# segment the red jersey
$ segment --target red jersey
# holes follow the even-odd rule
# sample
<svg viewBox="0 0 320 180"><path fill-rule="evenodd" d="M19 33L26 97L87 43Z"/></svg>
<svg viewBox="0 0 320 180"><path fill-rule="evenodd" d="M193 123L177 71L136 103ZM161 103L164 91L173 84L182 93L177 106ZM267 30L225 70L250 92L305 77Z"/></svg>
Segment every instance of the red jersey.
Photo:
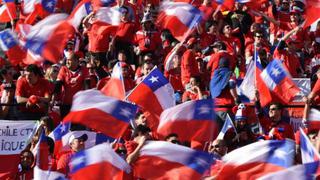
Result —
<svg viewBox="0 0 320 180"><path fill-rule="evenodd" d="M124 42L130 42L130 44L133 40L135 34L137 30L136 27L135 23L131 22L121 22L119 25L115 36L117 37L117 40Z"/></svg>
<svg viewBox="0 0 320 180"><path fill-rule="evenodd" d="M270 132L272 128L275 128L282 129L280 132L278 129L278 133L277 135L279 136L280 140L287 138L289 138L293 140L295 139L294 132L292 126L288 123L285 122L281 120L277 123L273 123L269 118L262 116L264 117L259 117L260 122L265 131L266 132Z"/></svg>
<svg viewBox="0 0 320 180"><path fill-rule="evenodd" d="M112 34L112 28L109 27L111 26L104 26L98 23L93 23L87 34L89 39L88 50L92 52L107 52L109 48L109 39Z"/></svg>
<svg viewBox="0 0 320 180"><path fill-rule="evenodd" d="M181 76L181 72L177 69L172 69L167 72L166 70L165 72L165 76L171 84L174 90L177 91L183 92L184 90L184 88L182 84Z"/></svg>
<svg viewBox="0 0 320 180"><path fill-rule="evenodd" d="M221 38L221 42L222 40L226 45L227 49L225 50L229 51L227 52L233 55L235 54L236 48L241 49L241 44L240 40L236 37L230 36L232 37L227 37L223 35L219 38Z"/></svg>
<svg viewBox="0 0 320 180"><path fill-rule="evenodd" d="M193 76L199 76L200 74L198 66L198 63L196 59L194 58L196 57L194 52L192 50L188 49L189 50L186 50L181 58L181 72L182 84L184 85L188 83L192 75Z"/></svg>
<svg viewBox="0 0 320 180"><path fill-rule="evenodd" d="M214 73L214 71L218 68L219 64L219 60L223 57L225 57L229 59L230 60L229 65L230 70L234 71L234 70L236 66L236 61L233 56L228 53L230 52L225 51L221 50L223 51L220 51L211 55L209 62L207 64L207 69L210 69L211 71L211 76L209 77L212 77Z"/></svg>
<svg viewBox="0 0 320 180"><path fill-rule="evenodd" d="M62 66L59 72L57 79L63 83L63 91L62 102L65 104L71 105L72 103L72 99L74 95L75 94L79 91L84 89L84 80L90 78L88 70L84 67L81 67L74 71L69 70L66 66Z"/></svg>
<svg viewBox="0 0 320 180"><path fill-rule="evenodd" d="M160 37L160 33L156 31L144 31L140 30L135 34L134 39L134 44L138 45L139 48L141 52L144 52L155 51L159 46L162 42Z"/></svg>

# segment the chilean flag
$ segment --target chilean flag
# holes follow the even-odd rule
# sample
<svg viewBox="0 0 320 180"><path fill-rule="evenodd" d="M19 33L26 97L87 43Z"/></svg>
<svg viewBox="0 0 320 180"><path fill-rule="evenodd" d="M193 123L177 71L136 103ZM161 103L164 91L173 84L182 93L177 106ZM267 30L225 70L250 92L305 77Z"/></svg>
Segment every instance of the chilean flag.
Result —
<svg viewBox="0 0 320 180"><path fill-rule="evenodd" d="M37 147L36 161L36 165L34 168L34 179L36 180L40 180L47 179L45 180L51 179L62 178L66 175L57 172L51 171L51 161L49 152L48 137L44 135L44 131L42 128L42 130L39 141Z"/></svg>
<svg viewBox="0 0 320 180"><path fill-rule="evenodd" d="M171 133L176 133L182 141L189 141L193 140L201 142L210 141L214 139L217 134L218 128L217 130L217 125L215 120L215 116L213 104L213 99L206 99L204 100L189 101L184 103L165 110L161 113L160 121L157 132L163 138Z"/></svg>
<svg viewBox="0 0 320 180"><path fill-rule="evenodd" d="M81 124L93 129L113 138L117 138L121 137L126 130L129 125L130 120L134 120L137 110L137 106L123 101L118 100L114 98L106 96L97 90L91 89L92 90L81 91L74 95L73 100L72 107L69 114L65 117L63 121L64 123L68 122L77 123Z"/></svg>
<svg viewBox="0 0 320 180"><path fill-rule="evenodd" d="M101 90L101 92L107 96L115 97L116 98L122 100L125 98L125 90L124 83L123 79L122 72L121 62L117 62L113 68L112 74L110 79L107 83Z"/></svg>
<svg viewBox="0 0 320 180"><path fill-rule="evenodd" d="M155 67L143 80L142 82L135 87L127 97L127 100L133 102L139 106L145 111L150 113L151 116L147 117L149 121L150 129L156 130L159 123L159 119L162 111L168 108L175 106L174 90L172 86L169 82L160 71Z"/></svg>
<svg viewBox="0 0 320 180"><path fill-rule="evenodd" d="M186 37L190 34L190 32L202 19L202 14L200 10L190 4L182 2L163 2L160 7L160 12L157 19L157 24L163 29L169 29L173 36L180 41L184 41Z"/></svg>
<svg viewBox="0 0 320 180"><path fill-rule="evenodd" d="M308 126L313 128L320 129L320 111L316 109L312 108L311 109L308 116Z"/></svg>
<svg viewBox="0 0 320 180"><path fill-rule="evenodd" d="M236 128L235 127L228 113L227 116L223 126L217 138L218 139L223 140L224 137L227 131L231 128L233 128L234 132L237 134Z"/></svg>
<svg viewBox="0 0 320 180"><path fill-rule="evenodd" d="M72 25L75 29L79 29L78 28L82 22L83 18L84 18L92 11L91 2L90 0L84 0L80 2L71 13L69 17L68 16L68 20Z"/></svg>
<svg viewBox="0 0 320 180"><path fill-rule="evenodd" d="M320 164L318 160L317 162L313 162L305 164L302 164L290 167L290 168L279 171L272 173L266 175L260 178L257 179L259 180L277 180L281 179L296 180L306 180L317 179L318 176L320 172L319 170Z"/></svg>
<svg viewBox="0 0 320 180"><path fill-rule="evenodd" d="M49 138L50 137L54 140L55 144L54 150L54 154L57 155L60 153L63 148L61 147L65 146L66 143L67 145L67 141L63 141L63 137L69 132L71 125L71 123L61 123L49 134Z"/></svg>
<svg viewBox="0 0 320 180"><path fill-rule="evenodd" d="M104 143L83 151L77 153L72 157L70 165L71 167L71 174L70 172L71 179L82 180L95 179L104 180L117 179L121 179L123 172L129 173L131 170L129 165L118 155L114 151L109 144Z"/></svg>
<svg viewBox="0 0 320 180"><path fill-rule="evenodd" d="M308 138L304 131L300 128L300 139L301 155L303 164L309 163L312 162L320 161L320 156L319 154L313 145Z"/></svg>
<svg viewBox="0 0 320 180"><path fill-rule="evenodd" d="M276 60L271 61L268 65L263 71L260 75L261 78L270 91L284 102L287 103L291 102L293 100L295 95L300 92L300 89L295 85L290 76L284 68L280 60L274 59ZM262 97L265 94L261 94Z"/></svg>
<svg viewBox="0 0 320 180"><path fill-rule="evenodd" d="M278 140L269 140L267 141L261 141L254 143L248 145L237 149L227 154L222 158L224 163L223 167L217 177L217 179L236 179L240 180L251 179L255 179L269 173L282 170L289 167L293 165L293 160L295 152L295 143L290 140L276 141Z"/></svg>
<svg viewBox="0 0 320 180"><path fill-rule="evenodd" d="M222 9L225 10L233 10L235 4L235 0L215 0L213 4L216 3L219 5L221 5Z"/></svg>
<svg viewBox="0 0 320 180"><path fill-rule="evenodd" d="M26 57L26 53L20 46L19 41L16 35L13 31L9 29L6 29L0 32L0 45L1 49L5 52L8 58L12 65L16 65L20 63Z"/></svg>
<svg viewBox="0 0 320 180"><path fill-rule="evenodd" d="M25 47L26 48L34 53L34 54L39 55L45 59L49 60L54 63L57 63L61 59L65 45L68 39L67 39L69 35L75 33L73 28L65 19L69 16L66 14L54 14L47 17L33 26L27 36Z"/></svg>
<svg viewBox="0 0 320 180"><path fill-rule="evenodd" d="M209 168L213 161L213 156L205 152L201 151L197 151L187 147L163 141L147 141L145 145L140 150L138 159L133 163L133 168L134 176L139 178L146 179L200 179L205 171Z"/></svg>
<svg viewBox="0 0 320 180"><path fill-rule="evenodd" d="M70 150L69 139L71 135L76 135L76 137L80 137L81 135L85 134L89 137L88 138L85 142L85 147L88 148L89 148L102 143L105 142L112 142L116 139L107 136L101 133L98 133L90 131L69 131L67 134L63 133L64 134L61 138L57 137L61 140L57 140L56 139L55 144L57 144L57 149L55 148L58 152L67 151L69 151ZM49 136L50 137L53 139L56 138L52 132Z"/></svg>
<svg viewBox="0 0 320 180"><path fill-rule="evenodd" d="M121 14L118 7L101 7L96 13L96 17L97 21L99 21L103 25L107 25L118 26L120 24L120 20Z"/></svg>
<svg viewBox="0 0 320 180"><path fill-rule="evenodd" d="M113 6L117 4L115 0L92 0L92 6L94 11L96 11L100 9L102 7L109 7Z"/></svg>
<svg viewBox="0 0 320 180"><path fill-rule="evenodd" d="M16 8L15 1L13 0L3 0L3 3L1 7L0 8L0 23L4 23L9 22L17 18L17 12L16 14L17 10Z"/></svg>
<svg viewBox="0 0 320 180"><path fill-rule="evenodd" d="M36 16L38 15L43 18L49 15L50 14L54 13L55 8L57 3L57 0L25 0L23 6L23 11L25 14L29 14L29 16ZM31 14L33 15L30 15Z"/></svg>
<svg viewBox="0 0 320 180"><path fill-rule="evenodd" d="M306 28L316 21L317 21L319 17L320 19L320 13L319 15L320 7L320 1L318 0L306 0L306 16L305 21L303 25L305 25L302 27Z"/></svg>

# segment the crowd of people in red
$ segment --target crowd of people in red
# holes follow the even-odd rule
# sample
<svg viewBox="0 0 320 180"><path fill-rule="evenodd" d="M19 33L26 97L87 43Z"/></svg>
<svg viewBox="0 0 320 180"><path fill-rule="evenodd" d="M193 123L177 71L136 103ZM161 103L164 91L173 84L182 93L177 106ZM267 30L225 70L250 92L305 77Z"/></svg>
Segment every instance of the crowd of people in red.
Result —
<svg viewBox="0 0 320 180"><path fill-rule="evenodd" d="M5 57L1 59L1 108L0 115L2 119L11 120L40 120L45 130L45 134L49 135L71 109L73 96L79 91L94 88L101 90L110 78L114 64L120 61L123 72L125 91L129 92L156 66L161 69L175 91L176 104L181 104L187 101L213 98L215 103L216 119L220 131L228 114L233 119L237 132L231 129L226 134L224 138L210 142L181 142L178 134L169 134L164 140L177 144L212 153L220 157L231 151L262 139L268 140L273 139L282 140L288 138L293 140L298 139L300 133L295 133L291 124L284 115L286 111L279 102L272 102L267 108L267 114L259 103L259 88L256 92L254 105L247 106L242 103L237 91L237 83L239 79L243 79L247 71L247 65L253 60L256 53L265 68L272 59L279 59L293 78L311 78L312 92L304 97L305 111L302 119L304 123L307 119L310 106L318 104L319 100L320 82L319 78L320 52L320 22L314 31L302 28L302 23L305 18L304 5L300 0L282 0L262 1L260 9L251 9L244 3L235 2L234 9L226 10L214 7L212 0L192 1L192 5L198 8L203 14L203 20L193 30L183 43L174 38L170 31L157 26L157 15L160 2L154 1L138 4L133 0L119 3L121 15L120 25L116 27L103 27L96 21L94 11L85 17L76 34L70 36L59 64L53 64L49 61L45 61L40 64L21 65L13 66ZM133 163L139 154L139 150L147 140L152 139L157 140L157 136L148 126L148 121L143 112L139 112L133 124L122 138L124 143L117 142L112 145L115 151L124 157L129 164ZM50 149L52 168L68 175L69 171L68 163L72 154L85 148L84 143L87 139L86 135L81 134L68 139L72 151L58 156L53 154L53 149ZM38 139L39 132L25 151L21 152L20 172L9 179L32 178L34 159L32 151ZM318 150L320 145L318 141L318 130L309 128L305 125L305 130ZM56 11L70 13L72 9L70 4L63 0ZM173 56L172 68L167 70L164 66L173 49L176 53ZM212 179L220 169L217 162L206 175ZM71 131L89 129L80 125L73 124ZM6 26L15 30L15 27L23 17L22 13L20 19ZM265 133L253 129L256 123L260 123ZM212 80L218 73L222 78L217 81ZM296 163L301 163L297 148ZM54 147L53 142L49 140L50 147Z"/></svg>

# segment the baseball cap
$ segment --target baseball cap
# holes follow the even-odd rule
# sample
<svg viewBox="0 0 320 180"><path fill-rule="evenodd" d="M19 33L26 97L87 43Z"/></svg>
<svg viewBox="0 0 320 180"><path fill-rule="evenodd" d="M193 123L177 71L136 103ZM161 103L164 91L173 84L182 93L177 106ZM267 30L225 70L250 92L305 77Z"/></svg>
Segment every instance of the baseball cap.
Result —
<svg viewBox="0 0 320 180"><path fill-rule="evenodd" d="M68 143L71 144L75 138L76 139L77 139L85 141L88 139L88 135L84 133L84 134L81 132L74 131L74 132L69 138Z"/></svg>

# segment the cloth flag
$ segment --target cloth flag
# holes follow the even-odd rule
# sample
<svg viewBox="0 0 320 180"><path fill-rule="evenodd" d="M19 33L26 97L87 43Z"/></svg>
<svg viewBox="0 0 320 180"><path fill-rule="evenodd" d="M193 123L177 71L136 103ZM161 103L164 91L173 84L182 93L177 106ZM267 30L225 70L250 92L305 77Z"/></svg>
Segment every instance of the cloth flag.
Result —
<svg viewBox="0 0 320 180"><path fill-rule="evenodd" d="M98 11L100 8L105 7L109 7L113 6L117 4L115 0L92 0L92 6L94 11Z"/></svg>
<svg viewBox="0 0 320 180"><path fill-rule="evenodd" d="M54 154L57 155L61 152L63 146L66 146L67 142L66 140L64 143L63 138L69 131L71 126L71 123L61 123L49 134L49 138L50 137L54 140L55 144L54 150Z"/></svg>
<svg viewBox="0 0 320 180"><path fill-rule="evenodd" d="M222 10L233 10L235 2L235 0L215 0L213 4L213 6L216 6L215 3L219 5L221 5Z"/></svg>
<svg viewBox="0 0 320 180"><path fill-rule="evenodd" d="M178 40L180 41L184 41L187 36L189 35L192 30L202 19L202 15L201 11L197 8L188 3L180 2L172 2L166 1L168 2L163 2L160 7L160 12L157 19L158 26L164 29L169 29L174 37Z"/></svg>
<svg viewBox="0 0 320 180"><path fill-rule="evenodd" d="M281 179L300 180L307 180L316 179L315 176L315 175L319 175L319 169L320 165L318 160L317 162L313 162L305 164L302 164L290 167L290 168L279 171L265 175L257 179L260 180L277 180Z"/></svg>
<svg viewBox="0 0 320 180"><path fill-rule="evenodd" d="M34 53L34 54L39 55L45 59L49 60L54 63L57 63L61 59L65 45L68 39L67 39L69 35L74 33L72 26L65 20L68 15L66 14L54 14L47 17L33 26L27 36L27 40L25 46L28 49Z"/></svg>
<svg viewBox="0 0 320 180"><path fill-rule="evenodd" d="M49 153L48 137L44 135L44 129L42 129L39 141L38 141L36 157L36 165L34 168L34 179L37 180L52 180L65 177L65 175L64 174L53 171L51 171L51 156Z"/></svg>
<svg viewBox="0 0 320 180"><path fill-rule="evenodd" d="M0 23L3 23L10 22L15 19L17 18L17 11L16 7L15 2L14 0L4 0L1 2L3 2L2 6L0 8Z"/></svg>
<svg viewBox="0 0 320 180"><path fill-rule="evenodd" d="M201 151L197 151L190 148L163 141L147 141L145 145L141 148L139 157L133 165L134 176L145 179L172 179L174 176L174 179L200 179L205 170L209 168L213 161L213 156L205 152Z"/></svg>
<svg viewBox="0 0 320 180"><path fill-rule="evenodd" d="M308 116L308 126L316 129L320 129L320 111L316 109L312 108L311 109Z"/></svg>
<svg viewBox="0 0 320 180"><path fill-rule="evenodd" d="M225 135L228 130L228 129L233 128L235 133L237 133L236 129L228 113L227 116L227 117L221 130L219 134L218 135L217 139L222 140L223 140L223 139Z"/></svg>
<svg viewBox="0 0 320 180"><path fill-rule="evenodd" d="M121 14L118 7L103 7L99 9L96 14L97 21L98 21L104 24L102 25L107 25L118 26L120 24L120 20Z"/></svg>
<svg viewBox="0 0 320 180"><path fill-rule="evenodd" d="M246 74L239 88L240 93L244 95L250 99L251 101L254 100L255 96L255 88L256 90L255 81L255 75L254 77L255 71L255 62L253 61L251 61L247 69Z"/></svg>
<svg viewBox="0 0 320 180"><path fill-rule="evenodd" d="M113 69L111 77L107 83L101 90L101 92L107 96L115 97L116 98L122 100L125 98L125 94L124 79L123 81L122 71L121 62L117 62L113 68Z"/></svg>
<svg viewBox="0 0 320 180"><path fill-rule="evenodd" d="M79 29L78 28L82 22L83 18L84 18L92 11L91 2L90 0L84 0L80 2L71 13L69 17L68 16L68 20L72 25L75 29Z"/></svg>
<svg viewBox="0 0 320 180"><path fill-rule="evenodd" d="M10 29L6 29L0 32L0 45L1 49L5 52L9 60L12 65L17 65L26 57L26 53L22 48L19 43L19 41L15 33Z"/></svg>
<svg viewBox="0 0 320 180"><path fill-rule="evenodd" d="M261 78L270 91L284 102L287 104L287 103L291 102L294 98L300 91L300 89L295 85L290 76L285 69L282 64L280 60L274 59L276 60L271 61L268 65L263 71L260 75ZM260 92L260 96L264 96L264 94Z"/></svg>
<svg viewBox="0 0 320 180"><path fill-rule="evenodd" d="M204 100L189 101L179 105L169 108L162 112L160 117L160 121L157 132L163 138L171 133L175 133L178 134L180 140L184 141L188 141L195 140L200 142L211 141L216 137L218 129L216 124L213 103L213 99L206 99Z"/></svg>
<svg viewBox="0 0 320 180"><path fill-rule="evenodd" d="M295 143L290 140L276 141L278 140L270 140L266 141L261 141L254 143L248 145L237 149L225 155L222 159L224 163L223 167L218 175L217 179L240 179L238 180L247 179L255 179L269 173L277 171L282 170L289 167L293 165L293 159L295 152Z"/></svg>
<svg viewBox="0 0 320 180"><path fill-rule="evenodd" d="M70 172L71 179L83 180L92 179L96 179L107 180L121 178L123 171L127 173L131 172L130 166L118 155L114 151L109 144L105 143L93 147L84 151L80 151L73 156L71 160L71 174Z"/></svg>
<svg viewBox="0 0 320 180"><path fill-rule="evenodd" d="M70 147L68 143L71 135L76 135L76 137L80 137L81 135L85 134L89 137L88 138L85 142L85 146L86 148L90 148L96 145L100 144L104 142L112 142L116 139L107 136L101 133L98 133L90 131L69 131L68 133L63 135L60 139L60 146L57 147L57 151L61 152L62 151L69 151L70 149ZM55 141L55 144L59 144L59 141ZM49 137L52 137L53 135L54 134L50 134Z"/></svg>
<svg viewBox="0 0 320 180"><path fill-rule="evenodd" d="M308 137L305 133L301 127L300 128L300 141L301 153L302 163L304 164L317 161L320 161L320 156L319 154L313 145L308 138Z"/></svg>
<svg viewBox="0 0 320 180"><path fill-rule="evenodd" d="M63 122L67 122L78 123L86 126L102 133L108 136L115 138L119 138L126 130L129 125L130 120L134 120L137 110L137 106L123 101L118 100L114 98L106 96L97 90L91 89L92 90L81 91L74 95L73 100L72 106L69 114L64 118Z"/></svg>
<svg viewBox="0 0 320 180"><path fill-rule="evenodd" d="M320 1L318 0L306 0L306 16L305 21L303 27L305 28L309 27L309 26L320 18L319 9L320 11Z"/></svg>
<svg viewBox="0 0 320 180"><path fill-rule="evenodd" d="M159 123L160 116L163 110L175 106L174 90L172 86L169 82L160 71L155 67L143 80L143 81L134 88L127 96L127 100L133 102L137 105L141 107L144 111L150 114L147 118L149 120L148 124L151 129L156 130Z"/></svg>

